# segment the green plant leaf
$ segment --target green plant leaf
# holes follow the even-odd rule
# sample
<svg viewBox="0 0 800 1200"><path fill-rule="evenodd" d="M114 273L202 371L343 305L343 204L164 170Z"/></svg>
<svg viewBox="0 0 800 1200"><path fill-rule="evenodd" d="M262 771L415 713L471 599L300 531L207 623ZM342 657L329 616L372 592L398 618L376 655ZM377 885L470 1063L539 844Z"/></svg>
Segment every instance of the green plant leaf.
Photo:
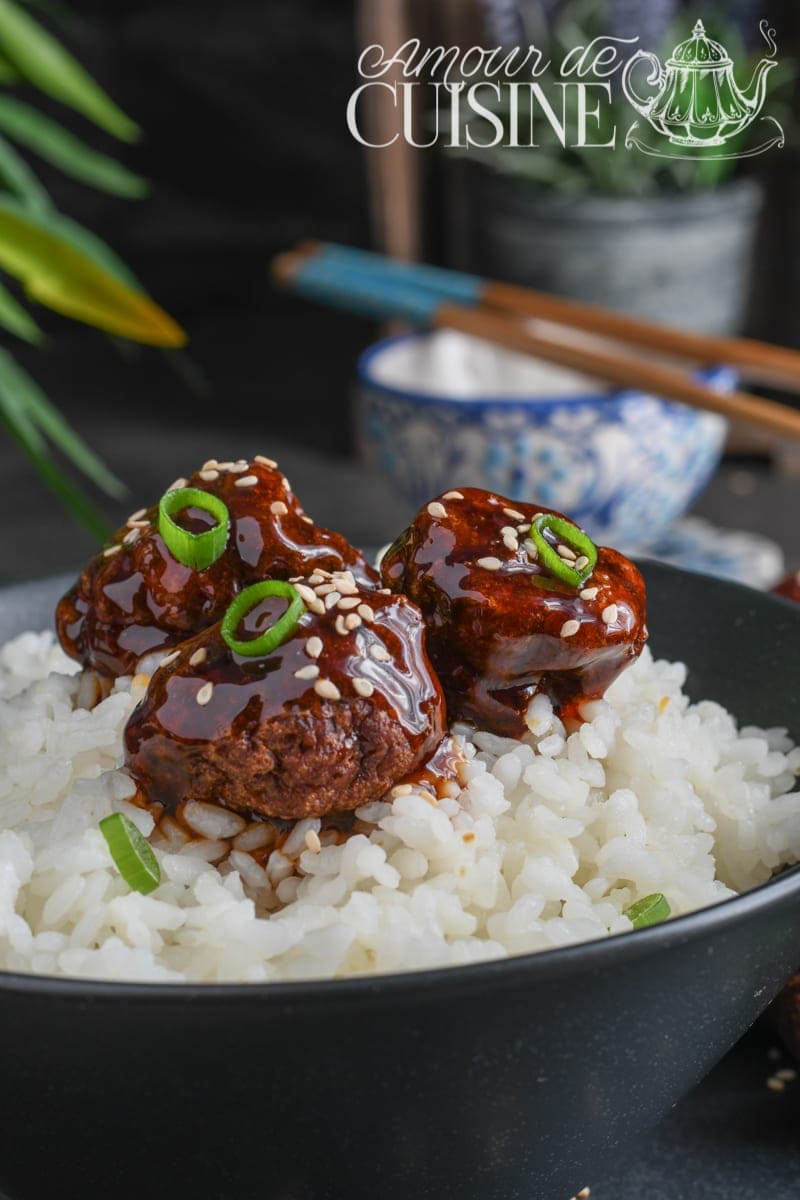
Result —
<svg viewBox="0 0 800 1200"><path fill-rule="evenodd" d="M94 150L53 121L25 103L9 96L0 96L0 130L59 169L67 175L98 190L129 199L145 197L149 189L147 181L111 158Z"/></svg>
<svg viewBox="0 0 800 1200"><path fill-rule="evenodd" d="M42 479L81 523L102 541L108 537L110 531L107 523L81 489L62 473L49 455L43 439L32 420L18 391L19 377L21 370L11 357L2 353L0 357L0 420L31 461Z"/></svg>
<svg viewBox="0 0 800 1200"><path fill-rule="evenodd" d="M124 141L134 142L140 134L140 129L114 102L69 52L26 11L11 0L0 0L0 52L22 76L41 91L79 112L105 131Z"/></svg>
<svg viewBox="0 0 800 1200"><path fill-rule="evenodd" d="M90 230L55 210L50 210L46 217L47 228L77 251L93 261L96 265L133 290L147 295L143 286L134 273L108 244Z"/></svg>
<svg viewBox="0 0 800 1200"><path fill-rule="evenodd" d="M0 349L0 367L15 398L39 433L44 435L81 471L107 494L117 498L123 497L127 492L126 486L105 465L48 399L38 383L4 350Z"/></svg>
<svg viewBox="0 0 800 1200"><path fill-rule="evenodd" d="M28 342L35 345L40 345L44 340L44 335L32 317L7 288L0 283L0 325L8 331Z"/></svg>
<svg viewBox="0 0 800 1200"><path fill-rule="evenodd" d="M21 77L18 71L0 54L0 84L14 84L20 81Z"/></svg>
<svg viewBox="0 0 800 1200"><path fill-rule="evenodd" d="M108 332L149 344L176 348L185 344L186 336L181 328L143 292L124 283L61 235L49 214L27 212L12 200L0 197L0 266L22 282L29 296L53 310Z"/></svg>
<svg viewBox="0 0 800 1200"><path fill-rule="evenodd" d="M50 197L26 162L9 142L0 137L0 178L15 196L22 200L26 208L39 211L51 207Z"/></svg>

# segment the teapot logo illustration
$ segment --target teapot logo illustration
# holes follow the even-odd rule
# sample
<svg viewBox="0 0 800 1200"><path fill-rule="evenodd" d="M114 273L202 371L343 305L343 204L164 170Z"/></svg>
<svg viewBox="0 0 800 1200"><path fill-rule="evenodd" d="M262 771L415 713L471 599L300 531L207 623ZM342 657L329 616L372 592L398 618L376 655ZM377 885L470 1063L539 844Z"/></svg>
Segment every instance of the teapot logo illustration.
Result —
<svg viewBox="0 0 800 1200"><path fill-rule="evenodd" d="M771 131L766 141L755 147L744 149L729 145L758 118L765 100L767 77L776 64L775 32L762 20L760 30L769 49L769 56L760 60L747 87L742 90L737 84L732 61L724 46L708 37L702 21L698 19L691 37L677 46L664 66L653 52L640 50L629 59L622 76L622 86L627 99L659 136L658 141L645 140L637 120L628 132L625 144L653 156L689 158L699 157L728 158L749 157L785 143L783 129L773 117L761 117ZM649 99L642 98L634 85L633 74L644 61L652 67L646 82L657 90ZM722 148L709 154L708 148Z"/></svg>

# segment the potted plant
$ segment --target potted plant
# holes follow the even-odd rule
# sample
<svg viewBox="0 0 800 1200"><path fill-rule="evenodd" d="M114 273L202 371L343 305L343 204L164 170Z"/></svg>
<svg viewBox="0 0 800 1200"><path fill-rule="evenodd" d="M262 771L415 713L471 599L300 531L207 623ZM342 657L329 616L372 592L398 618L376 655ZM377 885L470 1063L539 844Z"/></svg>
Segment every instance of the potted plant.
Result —
<svg viewBox="0 0 800 1200"><path fill-rule="evenodd" d="M601 121L593 140L602 145L617 130L614 149L564 149L549 124L537 123L537 147L469 150L465 244L473 246L473 261L460 263L487 274L704 332L733 332L741 324L747 300L750 270L764 193L758 177L740 170L743 160L725 156L713 145L690 156L655 157L626 144L626 133L637 117L615 76L611 103L601 106ZM575 46L586 45L598 34L640 38L640 45L666 59L691 30L692 15L675 0L658 3L624 0L602 6L588 0L570 0L555 7L546 5L546 35L554 63ZM736 21L704 9L708 37L724 44L742 81L749 79L751 54L745 46ZM785 105L780 106L772 86L768 110L786 121ZM773 70L769 83L792 75L785 62ZM510 121L508 109L497 108L506 123ZM530 115L521 110L519 120L524 123Z"/></svg>

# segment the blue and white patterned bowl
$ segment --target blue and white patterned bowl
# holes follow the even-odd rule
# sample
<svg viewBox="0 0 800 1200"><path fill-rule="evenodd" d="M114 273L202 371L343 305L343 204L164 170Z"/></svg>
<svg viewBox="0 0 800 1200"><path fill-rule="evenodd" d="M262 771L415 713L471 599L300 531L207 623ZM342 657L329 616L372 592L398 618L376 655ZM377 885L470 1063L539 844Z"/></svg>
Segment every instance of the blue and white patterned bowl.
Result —
<svg viewBox="0 0 800 1200"><path fill-rule="evenodd" d="M680 517L709 480L720 461L726 433L725 419L634 391L600 392L598 383L455 334L440 332L388 338L369 347L359 359L355 418L361 457L384 473L405 499L417 508L434 495L455 486L479 486L518 500L531 501L565 512L601 542L635 550L653 546ZM495 394L476 394L467 359L484 356L475 375L502 381ZM736 375L726 367L706 370L701 377L721 392L735 387Z"/></svg>

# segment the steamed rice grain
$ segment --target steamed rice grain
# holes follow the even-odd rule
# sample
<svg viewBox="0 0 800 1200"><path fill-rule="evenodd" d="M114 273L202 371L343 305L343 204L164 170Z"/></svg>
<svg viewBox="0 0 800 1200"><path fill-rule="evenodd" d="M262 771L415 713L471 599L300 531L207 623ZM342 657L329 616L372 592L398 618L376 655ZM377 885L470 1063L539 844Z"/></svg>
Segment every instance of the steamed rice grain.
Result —
<svg viewBox="0 0 800 1200"><path fill-rule="evenodd" d="M148 897L131 892L113 865L97 823L112 812L125 812L147 837L154 832L153 817L130 803L135 787L122 769L124 726L145 681L120 680L99 704L91 676L79 673L48 635L28 633L0 648L0 968L11 971L125 980L264 981L338 977L466 963L538 951L630 930L624 909L649 893L664 892L674 916L713 904L766 881L775 870L800 859L800 751L782 729L737 728L733 717L712 701L692 705L682 690L687 670L679 663L654 662L648 651L612 685L605 699L584 706L585 724L570 734L543 695L531 702L527 736L521 741L456 727L464 758L455 795L436 800L420 785L359 809L356 831L343 842L313 819L299 822L279 847L272 828L203 803L188 805L190 830L162 821L154 847L161 867L161 886Z"/></svg>

